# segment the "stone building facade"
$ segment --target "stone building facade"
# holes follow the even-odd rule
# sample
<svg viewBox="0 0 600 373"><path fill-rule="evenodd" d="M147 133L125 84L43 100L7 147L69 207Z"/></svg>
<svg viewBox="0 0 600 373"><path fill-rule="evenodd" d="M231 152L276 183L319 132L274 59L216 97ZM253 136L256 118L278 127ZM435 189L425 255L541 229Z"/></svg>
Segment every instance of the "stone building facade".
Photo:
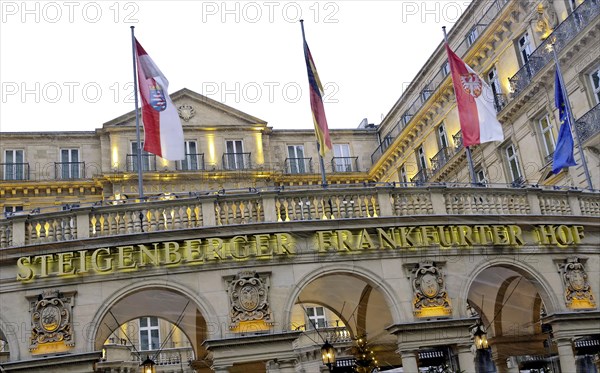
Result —
<svg viewBox="0 0 600 373"><path fill-rule="evenodd" d="M430 369L471 372L597 372L600 359L600 282L600 179L600 5L597 0L474 1L449 33L449 46L489 83L506 140L471 148L477 180L470 180L445 53L441 44L380 124L330 132L335 149L324 158L328 186L323 187L313 131L274 129L264 121L186 89L171 95L182 119L186 144L186 160L172 163L149 154L142 154L144 196L141 200L137 180L135 114L131 112L87 132L2 133L0 203L4 213L0 226L0 371L137 372L146 356L154 359L160 372L325 372L319 349L327 340L337 351L336 372L378 369L413 373ZM550 45L557 51L582 146L575 149L577 165L555 175L549 170L560 123L554 103L554 65ZM486 333L490 348L477 350L473 341L477 329ZM588 163L589 181L583 168L582 153ZM366 350L373 360L361 358Z"/></svg>

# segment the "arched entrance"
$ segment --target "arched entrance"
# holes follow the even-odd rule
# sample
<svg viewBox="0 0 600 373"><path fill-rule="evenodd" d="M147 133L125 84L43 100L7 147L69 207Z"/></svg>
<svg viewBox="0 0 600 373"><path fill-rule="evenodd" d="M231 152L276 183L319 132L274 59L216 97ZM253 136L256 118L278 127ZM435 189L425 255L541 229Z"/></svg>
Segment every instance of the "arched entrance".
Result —
<svg viewBox="0 0 600 373"><path fill-rule="evenodd" d="M159 365L168 368L177 368L186 372L190 372L211 366L208 354L202 344L212 332L208 326L219 327L207 321L202 311L193 299L181 291L163 286L152 285L138 289L134 289L126 292L104 310L104 314L99 320L93 343L95 349L104 351L106 362L98 365L98 371L102 371L103 365L111 369L133 369L149 356ZM115 359L115 355L122 358Z"/></svg>
<svg viewBox="0 0 600 373"><path fill-rule="evenodd" d="M378 283L364 274L340 270L322 272L299 286L290 315L290 329L305 331L299 339L298 349L304 351L302 363L307 371L318 371L321 362L320 349L327 339L337 351L336 372L350 372L353 365L376 366L389 368L401 365L400 357L395 353L397 346L395 336L389 334L385 328L394 323L393 312L390 308L388 299L389 293Z"/></svg>

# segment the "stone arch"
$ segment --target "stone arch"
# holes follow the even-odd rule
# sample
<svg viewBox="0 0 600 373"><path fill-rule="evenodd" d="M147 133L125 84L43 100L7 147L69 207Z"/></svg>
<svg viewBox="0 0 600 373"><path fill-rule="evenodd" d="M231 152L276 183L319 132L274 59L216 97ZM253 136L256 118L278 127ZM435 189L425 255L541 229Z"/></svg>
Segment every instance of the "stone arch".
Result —
<svg viewBox="0 0 600 373"><path fill-rule="evenodd" d="M381 291L384 296L394 323L398 323L402 320L408 320L399 307L400 301L394 296L394 291L388 283L381 277L377 274L365 268L354 266L350 269L342 264L336 263L326 264L306 274L302 280L296 283L284 304L284 314L283 325L290 325L292 309L303 289L309 284L319 278L330 275L347 275L361 279L374 288Z"/></svg>
<svg viewBox="0 0 600 373"><path fill-rule="evenodd" d="M220 322L216 317L217 313L207 300L203 299L198 293L185 286L175 282L167 282L159 280L151 280L142 284L136 283L130 284L118 290L103 301L102 306L97 311L91 323L93 329L88 333L88 349L92 350L97 349L98 340L105 340L104 336L110 335L109 328L101 331L102 321L108 319L111 309L125 299L138 293L151 290L159 290L173 293L181 297L190 301L186 309L194 309L201 314L205 321L206 327L206 338L218 337L222 334ZM192 338L185 330L182 330L190 340L195 350L198 351L199 343ZM121 324L132 319L120 320L114 322L114 324ZM174 323L173 319L165 318L167 320Z"/></svg>
<svg viewBox="0 0 600 373"><path fill-rule="evenodd" d="M518 262L508 258L497 258L490 260L483 258L478 264L474 265L472 270L465 275L465 279L460 286L459 299L467 300L471 288L474 282L481 273L488 269L495 267L502 267L511 269L520 274L535 286L546 308L547 313L554 313L561 309L561 302L556 297L547 279L533 267L522 262ZM458 308L460 317L469 317L464 306L462 305Z"/></svg>
<svg viewBox="0 0 600 373"><path fill-rule="evenodd" d="M12 330L15 328L8 323L0 313L0 335L3 336L8 343L9 347L9 359L11 360L20 359L20 347L17 338L17 330ZM27 337L27 335L24 336Z"/></svg>

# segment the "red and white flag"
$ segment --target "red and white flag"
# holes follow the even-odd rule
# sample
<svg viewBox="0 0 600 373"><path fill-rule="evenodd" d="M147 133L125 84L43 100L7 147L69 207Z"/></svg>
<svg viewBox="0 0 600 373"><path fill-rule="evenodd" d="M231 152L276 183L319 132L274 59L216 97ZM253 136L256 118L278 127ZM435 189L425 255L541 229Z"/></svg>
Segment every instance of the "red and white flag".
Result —
<svg viewBox="0 0 600 373"><path fill-rule="evenodd" d="M446 47L458 109L463 141L464 146L476 145L481 143L495 141L503 141L504 137L502 129L502 125L498 122L494 105L494 95L490 86L484 81L463 61L452 51L446 42Z"/></svg>
<svg viewBox="0 0 600 373"><path fill-rule="evenodd" d="M168 81L141 45L136 38L136 58L138 70L138 85L142 103L142 118L144 129L144 150L168 160L183 160L185 156L185 149L183 131L177 108L173 104L168 94Z"/></svg>

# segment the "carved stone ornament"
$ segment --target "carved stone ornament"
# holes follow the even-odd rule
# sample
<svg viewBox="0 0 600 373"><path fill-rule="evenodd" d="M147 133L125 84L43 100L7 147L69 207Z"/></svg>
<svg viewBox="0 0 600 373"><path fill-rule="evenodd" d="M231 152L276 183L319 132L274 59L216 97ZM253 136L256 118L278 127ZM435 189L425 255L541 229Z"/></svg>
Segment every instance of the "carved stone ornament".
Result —
<svg viewBox="0 0 600 373"><path fill-rule="evenodd" d="M595 308L596 305L584 266L576 256L572 258L569 258L560 266L565 290L565 298L567 307L574 309L584 309Z"/></svg>
<svg viewBox="0 0 600 373"><path fill-rule="evenodd" d="M71 347L75 345L74 336L72 325L72 312L74 291L68 294L62 293L57 290L47 290L35 298L29 298L32 328L29 349L32 351L44 344L58 342L64 342L65 345Z"/></svg>
<svg viewBox="0 0 600 373"><path fill-rule="evenodd" d="M536 11L537 14L535 27L536 31L540 34L540 38L543 40L547 38L556 26L558 22L558 18L556 13L554 9L553 0L545 0L538 4Z"/></svg>
<svg viewBox="0 0 600 373"><path fill-rule="evenodd" d="M414 313L416 317L426 317L447 316L451 315L451 309L447 293L445 289L445 284L442 272L436 266L435 262L426 261L418 264L412 271L412 282L414 295L413 302Z"/></svg>
<svg viewBox="0 0 600 373"><path fill-rule="evenodd" d="M268 324L273 322L268 299L268 293L270 285L269 278L264 276L261 278L257 272L253 271L244 271L237 274L228 286L228 290L230 305L230 328L233 329L237 327L240 322L261 320Z"/></svg>
<svg viewBox="0 0 600 373"><path fill-rule="evenodd" d="M178 107L178 113L180 118L187 122L196 114L195 110L192 106L188 105L182 105Z"/></svg>

